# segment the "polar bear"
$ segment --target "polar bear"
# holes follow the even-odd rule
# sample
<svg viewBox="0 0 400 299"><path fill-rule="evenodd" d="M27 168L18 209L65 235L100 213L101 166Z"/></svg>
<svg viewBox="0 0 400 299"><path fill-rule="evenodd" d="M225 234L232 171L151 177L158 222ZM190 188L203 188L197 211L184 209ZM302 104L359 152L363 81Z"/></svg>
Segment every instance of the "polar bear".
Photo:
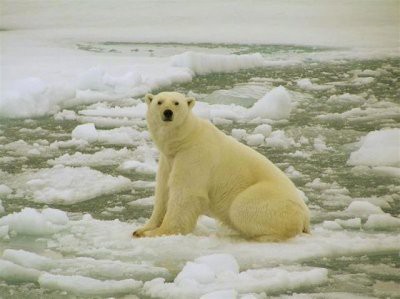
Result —
<svg viewBox="0 0 400 299"><path fill-rule="evenodd" d="M148 129L155 144L160 152L159 165L156 177L155 206L149 221L141 228L132 233L136 237L151 237L176 234L186 234L192 232L200 215L205 214L215 218L241 233L244 237L260 241L281 241L292 237L303 232L309 233L309 211L295 186L285 174L264 156L251 148L226 135L211 123L194 115L191 110L195 104L195 99L176 92L162 92L156 95L148 94L144 97L148 106L147 117Z"/></svg>

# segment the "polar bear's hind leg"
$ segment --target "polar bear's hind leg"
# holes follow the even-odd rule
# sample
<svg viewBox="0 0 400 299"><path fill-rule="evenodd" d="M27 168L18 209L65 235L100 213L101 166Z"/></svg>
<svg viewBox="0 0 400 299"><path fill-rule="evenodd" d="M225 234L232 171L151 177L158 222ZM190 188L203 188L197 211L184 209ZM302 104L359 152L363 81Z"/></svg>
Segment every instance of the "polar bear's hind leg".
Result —
<svg viewBox="0 0 400 299"><path fill-rule="evenodd" d="M300 203L296 202L296 199L282 198L282 194L287 197L288 192L282 192L282 189L272 185L267 182L259 182L242 191L232 202L229 212L230 219L233 226L246 237L260 241L267 242L276 242L285 240L303 232L308 220ZM292 196L298 196L294 192Z"/></svg>

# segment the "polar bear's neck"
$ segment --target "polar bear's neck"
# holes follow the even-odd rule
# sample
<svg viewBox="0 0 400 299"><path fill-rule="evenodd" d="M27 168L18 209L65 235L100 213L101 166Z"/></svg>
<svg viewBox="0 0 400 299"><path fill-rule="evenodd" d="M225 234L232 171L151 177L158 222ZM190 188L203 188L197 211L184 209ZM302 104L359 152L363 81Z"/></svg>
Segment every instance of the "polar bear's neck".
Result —
<svg viewBox="0 0 400 299"><path fill-rule="evenodd" d="M150 122L148 122L148 127L153 140L160 151L167 157L174 157L178 152L184 148L189 145L189 140L193 140L193 136L196 136L196 131L198 128L198 124L200 120L195 116L193 114L189 113L185 121L181 125L177 126L161 126L154 125Z"/></svg>

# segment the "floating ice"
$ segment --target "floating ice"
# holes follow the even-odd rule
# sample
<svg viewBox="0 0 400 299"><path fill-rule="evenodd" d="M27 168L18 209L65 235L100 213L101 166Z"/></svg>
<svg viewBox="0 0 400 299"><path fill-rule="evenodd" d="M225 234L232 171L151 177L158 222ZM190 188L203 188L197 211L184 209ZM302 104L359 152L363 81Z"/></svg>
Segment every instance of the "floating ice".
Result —
<svg viewBox="0 0 400 299"><path fill-rule="evenodd" d="M381 208L372 204L368 202L362 201L353 201L346 209L345 211L350 214L352 215L359 216L365 216L363 217L373 214L382 214L383 212Z"/></svg>
<svg viewBox="0 0 400 299"><path fill-rule="evenodd" d="M126 148L121 149L117 150L111 148L107 148L92 154L83 154L79 152L75 152L73 155L65 154L52 160L47 161L48 164L53 165L61 164L71 166L100 166L117 165L126 160L133 157L134 153Z"/></svg>
<svg viewBox="0 0 400 299"><path fill-rule="evenodd" d="M88 257L82 257L60 258L56 259L39 255L35 253L23 250L6 249L3 253L2 259L9 261L23 267L49 272L53 274L72 275L80 275L105 279L110 279L117 280L130 278L137 279L152 279L158 277L169 278L170 274L167 269L154 266L149 263L134 263L121 261L117 261L105 259L96 259Z"/></svg>
<svg viewBox="0 0 400 299"><path fill-rule="evenodd" d="M31 208L25 208L20 212L13 213L0 218L0 226L8 225L10 231L12 231L18 234L33 235L43 235L52 234L61 230L65 228L65 226L69 221L66 213L59 210L53 209L45 209L41 212Z"/></svg>
<svg viewBox="0 0 400 299"><path fill-rule="evenodd" d="M171 57L171 65L177 67L185 67L191 69L195 74L202 75L215 72L233 72L245 69L264 66L265 62L260 54L238 55L230 55L208 54L192 52L190 51Z"/></svg>
<svg viewBox="0 0 400 299"><path fill-rule="evenodd" d="M19 196L25 196L32 199L33 201L43 203L72 204L94 198L98 196L129 190L132 186L131 181L123 176L114 177L86 167L72 168L61 165L57 165L49 169L42 169L36 172L29 172L15 177L10 183L14 185L18 190Z"/></svg>
<svg viewBox="0 0 400 299"><path fill-rule="evenodd" d="M296 143L293 139L293 138L286 136L285 132L282 130L276 130L271 133L270 136L265 139L267 146L275 148L282 148L286 149L288 148L296 145Z"/></svg>
<svg viewBox="0 0 400 299"><path fill-rule="evenodd" d="M72 87L65 84L58 84L51 86L47 85L41 78L30 77L25 79L14 82L12 89L9 90L3 93L0 99L0 116L7 117L35 117L56 112L59 108L59 104L67 99L75 97L75 91Z"/></svg>
<svg viewBox="0 0 400 299"><path fill-rule="evenodd" d="M383 229L395 229L400 227L400 218L394 217L389 214L374 214L369 216L367 221L364 225L365 230L366 229L374 229L378 230Z"/></svg>
<svg viewBox="0 0 400 299"><path fill-rule="evenodd" d="M259 146L263 144L264 144L264 142L265 136L262 134L251 134L246 136L246 143L251 146Z"/></svg>
<svg viewBox="0 0 400 299"><path fill-rule="evenodd" d="M256 118L258 117L272 119L284 119L289 118L292 107L291 101L291 97L289 93L282 85L278 87L273 89L269 92L262 98L257 101L252 107L248 109L247 114L247 118Z"/></svg>
<svg viewBox="0 0 400 299"><path fill-rule="evenodd" d="M162 279L155 279L145 283L144 290L148 295L158 297L189 298L197 298L204 294L205 296L201 298L214 298L218 294L228 294L256 292L276 292L285 289L289 289L294 290L301 287L318 285L327 281L327 270L322 268L302 269L289 269L281 268L259 269L252 269L245 271L239 273L239 267L234 257L227 254L214 255L197 258L194 262L188 262L177 276L173 283L167 283Z"/></svg>
<svg viewBox="0 0 400 299"><path fill-rule="evenodd" d="M312 91L322 91L327 90L333 88L333 86L331 85L322 85L316 84L311 82L311 80L307 78L302 79L296 81L297 85L298 86L302 89Z"/></svg>
<svg viewBox="0 0 400 299"><path fill-rule="evenodd" d="M357 95L347 93L340 95L333 95L328 98L327 103L334 104L359 104L365 102L365 100L361 95Z"/></svg>
<svg viewBox="0 0 400 299"><path fill-rule="evenodd" d="M37 270L23 267L15 264L11 262L3 260L0 259L0 278L6 281L15 282L37 282L39 277L41 274L41 272Z"/></svg>
<svg viewBox="0 0 400 299"><path fill-rule="evenodd" d="M82 139L88 141L89 143L96 142L108 144L133 145L139 141L149 139L149 135L147 131L143 131L141 132L129 127L124 127L108 130L97 130L92 122L87 124L79 125L72 131L72 138L78 139Z"/></svg>
<svg viewBox="0 0 400 299"><path fill-rule="evenodd" d="M231 134L231 136L240 141L241 140L243 140L247 135L247 133L245 129L232 129Z"/></svg>
<svg viewBox="0 0 400 299"><path fill-rule="evenodd" d="M267 137L271 134L272 130L272 127L270 125L266 124L263 124L258 126L253 130L253 134L261 134L265 136L263 137Z"/></svg>
<svg viewBox="0 0 400 299"><path fill-rule="evenodd" d="M368 133L361 141L361 145L359 149L351 154L347 164L351 165L383 166L391 166L400 167L400 155L399 151L400 145L400 129L387 129L383 130Z"/></svg>
<svg viewBox="0 0 400 299"><path fill-rule="evenodd" d="M142 282L132 279L127 279L118 281L112 280L99 280L87 277L76 275L71 276L59 275L54 275L46 273L39 276L38 281L41 287L50 289L66 291L79 295L103 296L136 292L142 286Z"/></svg>

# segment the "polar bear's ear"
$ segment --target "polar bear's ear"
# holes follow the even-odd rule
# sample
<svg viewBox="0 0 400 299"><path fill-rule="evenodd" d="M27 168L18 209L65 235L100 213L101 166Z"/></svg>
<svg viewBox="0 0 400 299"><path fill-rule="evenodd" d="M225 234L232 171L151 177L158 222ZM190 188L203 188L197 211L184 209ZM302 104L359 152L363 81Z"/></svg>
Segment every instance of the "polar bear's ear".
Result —
<svg viewBox="0 0 400 299"><path fill-rule="evenodd" d="M147 104L147 105L151 105L150 104L153 99L154 95L149 93L150 94L146 94L145 96L145 100Z"/></svg>
<svg viewBox="0 0 400 299"><path fill-rule="evenodd" d="M193 97L189 97L186 99L189 107L191 109L194 107L195 103L195 98Z"/></svg>

